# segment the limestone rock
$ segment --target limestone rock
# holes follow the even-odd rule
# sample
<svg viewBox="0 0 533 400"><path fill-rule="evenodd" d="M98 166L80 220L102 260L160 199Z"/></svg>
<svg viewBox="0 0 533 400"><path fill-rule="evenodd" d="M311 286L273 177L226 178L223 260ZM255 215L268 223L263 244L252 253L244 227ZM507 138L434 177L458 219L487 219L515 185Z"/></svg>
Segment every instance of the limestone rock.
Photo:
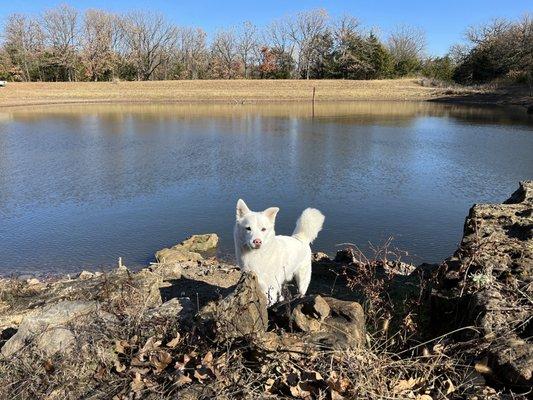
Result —
<svg viewBox="0 0 533 400"><path fill-rule="evenodd" d="M234 291L222 300L209 303L200 311L199 318L204 326L208 326L213 329L217 340L220 341L261 333L266 331L268 324L268 316L267 309L268 303L265 295L258 282L257 277L254 273L244 273L237 285Z"/></svg>
<svg viewBox="0 0 533 400"><path fill-rule="evenodd" d="M292 319L299 329L305 332L314 332L319 331L324 321L330 314L330 308L327 302L320 296L316 296L310 299L306 302L303 302L297 305L292 312Z"/></svg>
<svg viewBox="0 0 533 400"><path fill-rule="evenodd" d="M165 302L161 306L151 309L146 312L149 317L159 317L163 318L174 317L178 317L181 319L187 319L193 316L196 310L190 298L186 297L181 298L174 298Z"/></svg>
<svg viewBox="0 0 533 400"><path fill-rule="evenodd" d="M95 275L95 274L91 272L87 271L83 271L78 275L78 279L85 280L90 279L96 276Z"/></svg>
<svg viewBox="0 0 533 400"><path fill-rule="evenodd" d="M66 352L70 350L74 343L75 339L73 332L69 329L69 325L74 322L78 323L82 318L94 316L97 311L96 302L72 301L63 301L43 308L33 315L27 316L20 325L16 334L11 337L4 345L1 351L4 356L9 357L22 350L27 344L32 343L40 350L48 355L52 355L58 352Z"/></svg>
<svg viewBox="0 0 533 400"><path fill-rule="evenodd" d="M156 252L155 257L158 262L165 264L188 261L199 261L203 259L203 256L199 253L204 253L216 249L218 242L218 236L213 233L212 234L194 235L182 242L170 248L165 248Z"/></svg>
<svg viewBox="0 0 533 400"><path fill-rule="evenodd" d="M166 264L173 263L188 261L198 261L203 259L202 255L198 253L189 251L175 246L171 248L165 248L156 252L155 257L158 262Z"/></svg>
<svg viewBox="0 0 533 400"><path fill-rule="evenodd" d="M218 235L212 233L210 234L194 235L187 239L181 243L182 248L195 252L206 252L211 250L216 249L219 240Z"/></svg>
<svg viewBox="0 0 533 400"><path fill-rule="evenodd" d="M165 280L172 279L180 279L182 275L182 267L177 263L153 263L148 269Z"/></svg>
<svg viewBox="0 0 533 400"><path fill-rule="evenodd" d="M524 181L508 200L501 204L477 204L472 207L465 222L463 238L458 249L439 272L439 284L432 297L432 315L435 319L431 326L439 326L442 333L466 326L474 325L480 333L489 343L487 351L494 371L498 371L498 379L507 384L532 384L531 370L533 347L531 339L531 320L532 316L530 300L532 292L533 274L533 181ZM503 337L504 341L496 338Z"/></svg>
<svg viewBox="0 0 533 400"><path fill-rule="evenodd" d="M26 283L31 286L32 285L36 285L40 284L40 283L39 279L35 278L29 278L31 279L27 279Z"/></svg>
<svg viewBox="0 0 533 400"><path fill-rule="evenodd" d="M359 303L351 301L344 301L329 297L322 297L318 295L305 298L293 309L291 316L292 320L299 329L310 334L310 339L314 342L336 348L342 348L359 347L364 345L366 336L365 321L364 311Z"/></svg>
<svg viewBox="0 0 533 400"><path fill-rule="evenodd" d="M127 280L121 282L123 287L126 286L132 291L130 295L142 300L144 306L151 307L158 306L162 304L160 288L163 284L163 279L157 274L147 270L140 270L137 274L129 276ZM120 295L120 292L115 292L114 297Z"/></svg>
<svg viewBox="0 0 533 400"><path fill-rule="evenodd" d="M503 338L494 342L489 350L489 354L488 358L489 366L499 378L514 385L521 386L530 388L533 381L533 347L530 343L520 338L512 337L510 338Z"/></svg>

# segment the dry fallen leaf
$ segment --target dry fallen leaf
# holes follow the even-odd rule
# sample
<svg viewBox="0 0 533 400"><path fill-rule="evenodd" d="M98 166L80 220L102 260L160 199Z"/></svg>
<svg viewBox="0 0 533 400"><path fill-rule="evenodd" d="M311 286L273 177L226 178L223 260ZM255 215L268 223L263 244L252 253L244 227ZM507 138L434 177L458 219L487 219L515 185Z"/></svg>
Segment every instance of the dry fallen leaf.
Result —
<svg viewBox="0 0 533 400"><path fill-rule="evenodd" d="M96 370L94 376L95 379L98 380L102 380L105 376L107 372L106 368L102 365L99 365Z"/></svg>
<svg viewBox="0 0 533 400"><path fill-rule="evenodd" d="M201 383L203 383L203 381L208 379L210 377L205 369L200 370L198 369L197 368L194 372L193 376Z"/></svg>
<svg viewBox="0 0 533 400"><path fill-rule="evenodd" d="M45 360L43 364L43 366L47 374L51 374L54 373L55 369L55 368L51 361L49 360Z"/></svg>
<svg viewBox="0 0 533 400"><path fill-rule="evenodd" d="M135 375L135 376L130 385L132 390L136 393L138 393L142 390L144 389L144 384L141 378L141 376L137 371Z"/></svg>
<svg viewBox="0 0 533 400"><path fill-rule="evenodd" d="M122 364L117 360L114 364L115 370L120 373L125 371L126 370L126 366Z"/></svg>
<svg viewBox="0 0 533 400"><path fill-rule="evenodd" d="M450 379L448 378L444 383L446 387L446 395L448 395L455 391L455 387Z"/></svg>
<svg viewBox="0 0 533 400"><path fill-rule="evenodd" d="M485 360L482 360L484 361L476 362L474 367L477 372L483 374L491 374L492 372L491 368L487 365Z"/></svg>
<svg viewBox="0 0 533 400"><path fill-rule="evenodd" d="M392 389L393 393L400 394L405 391L411 390L417 386L418 386L423 382L423 378L410 378L407 380L400 380Z"/></svg>
<svg viewBox="0 0 533 400"><path fill-rule="evenodd" d="M203 364L210 366L212 363L213 359L213 355L211 351L209 351L204 357L202 361Z"/></svg>
<svg viewBox="0 0 533 400"><path fill-rule="evenodd" d="M271 378L269 378L265 383L265 392L270 392L272 388L275 383L275 380Z"/></svg>
<svg viewBox="0 0 533 400"><path fill-rule="evenodd" d="M180 387L187 384L192 382L192 379L189 377L185 375L180 374L176 381L177 386Z"/></svg>
<svg viewBox="0 0 533 400"><path fill-rule="evenodd" d="M300 383L295 386L290 386L290 392L293 397L305 399L311 397L311 392L306 390L305 389L301 387L301 383Z"/></svg>
<svg viewBox="0 0 533 400"><path fill-rule="evenodd" d="M331 390L331 400L343 400L345 399L344 396L343 396L336 391L335 390Z"/></svg>
<svg viewBox="0 0 533 400"><path fill-rule="evenodd" d="M176 370L181 371L183 371L184 370L186 365L188 364L191 359L188 355L184 354L182 358L182 361L177 361L174 366Z"/></svg>
<svg viewBox="0 0 533 400"><path fill-rule="evenodd" d="M171 362L172 362L172 358L170 354L167 352L163 350L159 350L150 355L149 359L152 366L154 366L156 370L156 374L166 369Z"/></svg>
<svg viewBox="0 0 533 400"><path fill-rule="evenodd" d="M155 350L160 346L162 342L158 340L153 336L148 339L143 347L140 351L140 354L143 355L151 351Z"/></svg>
<svg viewBox="0 0 533 400"><path fill-rule="evenodd" d="M130 373L139 373L141 375L146 375L149 371L150 373L150 368L142 368L134 367L130 369Z"/></svg>
<svg viewBox="0 0 533 400"><path fill-rule="evenodd" d="M338 394L344 393L347 389L350 383L349 379L338 377L338 375L334 370L327 382L328 386L332 389L332 391L338 392Z"/></svg>
<svg viewBox="0 0 533 400"><path fill-rule="evenodd" d="M126 350L126 348L130 347L128 342L124 340L116 340L115 343L115 352L119 354L125 354Z"/></svg>
<svg viewBox="0 0 533 400"><path fill-rule="evenodd" d="M173 348L175 348L179 343L181 338L179 333L177 333L177 336L166 344L166 347Z"/></svg>

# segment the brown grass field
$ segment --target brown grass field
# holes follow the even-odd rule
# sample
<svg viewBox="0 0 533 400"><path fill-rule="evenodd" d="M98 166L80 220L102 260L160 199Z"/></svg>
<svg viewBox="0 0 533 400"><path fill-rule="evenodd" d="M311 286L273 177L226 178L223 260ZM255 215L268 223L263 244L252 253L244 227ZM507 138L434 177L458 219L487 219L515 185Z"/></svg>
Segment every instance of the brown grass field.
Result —
<svg viewBox="0 0 533 400"><path fill-rule="evenodd" d="M446 96L446 88L422 86L417 79L357 81L351 80L198 80L125 82L8 82L6 87L0 88L0 107L51 104L86 103L170 102L214 102L239 103L294 101L312 101L313 88L316 88L316 101L392 100L424 101Z"/></svg>

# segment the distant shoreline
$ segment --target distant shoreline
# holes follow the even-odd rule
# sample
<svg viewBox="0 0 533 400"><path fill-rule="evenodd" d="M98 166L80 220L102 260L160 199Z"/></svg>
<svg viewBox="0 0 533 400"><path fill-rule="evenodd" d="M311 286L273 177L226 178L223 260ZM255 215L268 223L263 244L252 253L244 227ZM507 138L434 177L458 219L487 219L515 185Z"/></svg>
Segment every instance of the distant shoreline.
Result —
<svg viewBox="0 0 533 400"><path fill-rule="evenodd" d="M484 90L461 87L423 86L420 79L409 79L377 80L192 80L158 81L82 82L8 82L6 86L0 89L0 108L46 105L104 104L185 103L211 103L238 104L297 102L313 102L313 87L316 91L315 102L384 101L425 101L461 104L521 105L527 107L533 104L532 98L521 93L490 93Z"/></svg>

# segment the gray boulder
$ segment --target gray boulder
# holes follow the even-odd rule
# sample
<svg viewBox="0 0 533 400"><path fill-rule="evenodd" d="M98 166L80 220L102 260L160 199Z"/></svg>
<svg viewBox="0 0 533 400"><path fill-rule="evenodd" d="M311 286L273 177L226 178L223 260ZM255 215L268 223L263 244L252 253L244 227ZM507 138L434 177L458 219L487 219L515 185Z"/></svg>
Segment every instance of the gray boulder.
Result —
<svg viewBox="0 0 533 400"><path fill-rule="evenodd" d="M17 332L4 345L1 351L3 356L10 357L22 350L29 345L34 345L36 348L49 356L59 352L67 352L71 350L75 342L75 337L71 327L74 323L78 324L86 318L93 318L97 312L97 307L96 302L90 301L63 301L58 303L45 307L34 314L26 317L19 326Z"/></svg>
<svg viewBox="0 0 533 400"><path fill-rule="evenodd" d="M254 273L243 273L243 274L234 291L222 300L209 303L199 312L199 320L204 327L214 331L215 337L217 341L222 341L230 339L248 336L265 332L268 325L267 299L258 282L257 277Z"/></svg>

